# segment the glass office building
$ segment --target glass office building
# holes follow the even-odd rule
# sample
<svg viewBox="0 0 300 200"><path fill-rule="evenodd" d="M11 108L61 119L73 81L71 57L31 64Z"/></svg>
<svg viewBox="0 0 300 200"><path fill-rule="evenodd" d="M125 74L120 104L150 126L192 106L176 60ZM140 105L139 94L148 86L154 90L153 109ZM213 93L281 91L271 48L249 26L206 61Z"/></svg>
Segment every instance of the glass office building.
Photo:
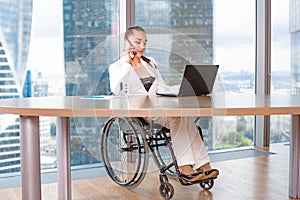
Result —
<svg viewBox="0 0 300 200"><path fill-rule="evenodd" d="M25 76L26 65L29 47L29 43L31 30L32 14L32 0L19 0L11 1L1 0L0 3L1 4L0 9L0 29L4 38L6 45L7 55L9 55L12 60L13 67L16 73L17 79L16 79L22 86Z"/></svg>
<svg viewBox="0 0 300 200"><path fill-rule="evenodd" d="M0 76L0 98L17 98L22 96L22 88L25 77L26 64L27 60L31 30L32 8L32 0L18 0L12 1L0 0ZM0 115L0 173L15 172L20 170L20 139L19 118L11 115Z"/></svg>
<svg viewBox="0 0 300 200"><path fill-rule="evenodd" d="M98 45L106 39L107 35L110 35L112 31L111 17L114 7L112 1L104 0L90 0L86 1L76 0L64 0L63 8L64 32L64 42L65 64L66 94L67 96L74 95L84 95L88 93L91 94L93 89L93 83L98 80L101 71L108 61L105 57L94 61L94 63L87 63L87 57L93 52L97 45ZM102 51L106 50L103 47Z"/></svg>
<svg viewBox="0 0 300 200"><path fill-rule="evenodd" d="M79 0L63 0L63 7L64 41L65 71L65 87L67 96L78 95L93 95L100 76L105 67L111 60L109 46L103 44L112 33L115 26L112 22L115 14L117 13L116 8L117 1L99 0L89 0L85 1ZM77 165L97 162L99 158L100 146L100 140L99 135L105 119L85 118L70 118L71 128L71 165Z"/></svg>
<svg viewBox="0 0 300 200"><path fill-rule="evenodd" d="M177 71L182 71L186 63L194 63L199 64L212 63L213 57L213 0L195 1L191 0L163 1L159 0L153 1L147 1L137 0L135 8L136 10L135 18L136 24L145 27L156 27L155 32L151 32L151 35L157 34L162 35L170 35L171 46L168 56L159 52L159 49L149 50L148 54L156 58L160 61L167 57L167 65ZM159 31L161 27L163 30ZM170 32L166 31L168 28Z"/></svg>

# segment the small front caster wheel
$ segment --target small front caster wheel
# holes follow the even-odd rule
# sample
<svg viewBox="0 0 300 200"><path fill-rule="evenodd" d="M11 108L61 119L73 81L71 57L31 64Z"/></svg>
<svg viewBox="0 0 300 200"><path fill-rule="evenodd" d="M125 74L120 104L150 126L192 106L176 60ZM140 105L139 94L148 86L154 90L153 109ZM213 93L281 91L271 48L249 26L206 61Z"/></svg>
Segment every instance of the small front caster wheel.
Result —
<svg viewBox="0 0 300 200"><path fill-rule="evenodd" d="M214 180L212 179L207 179L209 180L205 180L199 183L202 189L206 190L210 190L214 185Z"/></svg>
<svg viewBox="0 0 300 200"><path fill-rule="evenodd" d="M168 182L165 182L161 184L159 188L160 194L163 198L167 200L172 198L174 194L174 189L172 185Z"/></svg>

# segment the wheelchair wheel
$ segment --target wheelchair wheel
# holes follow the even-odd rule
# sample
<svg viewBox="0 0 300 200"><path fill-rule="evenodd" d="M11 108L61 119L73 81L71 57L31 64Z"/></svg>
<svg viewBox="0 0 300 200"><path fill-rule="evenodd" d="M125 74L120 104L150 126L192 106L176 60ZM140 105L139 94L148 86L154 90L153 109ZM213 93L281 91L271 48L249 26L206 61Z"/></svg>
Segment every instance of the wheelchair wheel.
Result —
<svg viewBox="0 0 300 200"><path fill-rule="evenodd" d="M168 182L163 182L160 186L159 188L160 194L164 199L168 199L167 200L172 198L174 194L174 189L172 185Z"/></svg>
<svg viewBox="0 0 300 200"><path fill-rule="evenodd" d="M119 118L111 117L106 123L104 127L103 132L101 139L101 149L102 157L106 170L108 174L114 182L124 187L129 188L133 188L139 185L145 177L148 165L148 146L144 131L137 120L134 118Z"/></svg>
<svg viewBox="0 0 300 200"><path fill-rule="evenodd" d="M157 133L153 141L154 143L155 148L155 152L159 162L161 162L157 164L159 168L161 166L159 165L167 166L173 163L174 163L174 161L172 157L172 154L173 150L171 146L170 132L165 130L164 128ZM171 178L177 178L177 174L174 165L167 170L166 169L166 174ZM165 141L165 137L167 137L169 142L170 142L170 146L167 146L166 142Z"/></svg>
<svg viewBox="0 0 300 200"><path fill-rule="evenodd" d="M212 179L207 179L209 180L204 180L204 181L199 183L202 189L206 190L210 190L214 185L214 180Z"/></svg>

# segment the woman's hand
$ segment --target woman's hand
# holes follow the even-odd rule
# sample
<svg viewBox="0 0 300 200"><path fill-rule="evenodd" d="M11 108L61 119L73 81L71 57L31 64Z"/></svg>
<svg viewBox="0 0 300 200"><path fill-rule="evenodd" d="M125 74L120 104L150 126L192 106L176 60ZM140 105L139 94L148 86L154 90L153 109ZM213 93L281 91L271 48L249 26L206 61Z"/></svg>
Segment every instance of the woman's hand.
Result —
<svg viewBox="0 0 300 200"><path fill-rule="evenodd" d="M134 49L130 51L129 50L129 55L132 60L134 59L137 53Z"/></svg>
<svg viewBox="0 0 300 200"><path fill-rule="evenodd" d="M125 57L125 61L130 64L132 63L132 61L134 58L136 54L136 50L135 52L134 47L128 47L125 51L124 49L124 53L123 56Z"/></svg>
<svg viewBox="0 0 300 200"><path fill-rule="evenodd" d="M129 47L125 53L125 61L128 63L134 68L142 65L141 61L140 60L140 56L137 52L134 47Z"/></svg>

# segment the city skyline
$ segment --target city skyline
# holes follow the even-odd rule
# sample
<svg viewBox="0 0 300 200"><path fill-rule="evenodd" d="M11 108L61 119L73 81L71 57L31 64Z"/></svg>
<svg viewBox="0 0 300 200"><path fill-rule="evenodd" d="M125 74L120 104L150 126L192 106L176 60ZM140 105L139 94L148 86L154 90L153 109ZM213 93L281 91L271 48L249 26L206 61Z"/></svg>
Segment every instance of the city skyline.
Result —
<svg viewBox="0 0 300 200"><path fill-rule="evenodd" d="M47 77L55 77L59 76L64 79L63 52L63 37L62 14L62 2L59 0L42 0L33 2L33 25L31 42L31 46L29 54L28 68L35 72L42 72L43 75ZM239 15L239 20L243 21L243 18L249 16L248 12L241 13L231 7L233 5L241 10L251 12L251 9L244 9L248 6L252 7L255 5L252 0L247 2L235 0L214 0L215 9L214 13L219 13L216 15L216 19L215 31L222 31L219 38L217 33L215 39L217 44L215 52L216 62L221 65L221 71L240 71L241 67L244 69L241 70L254 72L254 65L254 61L249 61L249 56L244 57L241 55L249 55L249 51L249 50L241 47L241 44L249 45L249 42L255 42L253 41L249 41L249 36L245 35L244 27L238 29L233 25L235 24L226 22L232 20L231 12L226 12L226 9L233 10L235 14ZM290 71L289 48L286 46L290 39L281 36L288 33L288 23L285 21L288 20L288 8L286 8L287 3L281 3L284 1L272 1L274 9L280 9L280 13L276 12L274 15L274 20L278 25L274 31L274 45L273 49L281 56L272 56L272 70L286 71ZM233 53L228 56L228 42L232 43L232 47L236 47L229 50ZM238 34L233 35L236 39L232 37L232 29ZM246 34L253 34L253 40L254 38L254 33L250 31ZM232 24L232 27L224 26L224 25ZM247 30L250 27L245 23ZM248 65L245 63L253 63L253 65ZM242 56L233 56L237 54ZM254 11L249 14L253 15ZM249 18L244 21L248 22ZM236 62L232 61L233 57ZM250 54L254 54L253 50Z"/></svg>
<svg viewBox="0 0 300 200"><path fill-rule="evenodd" d="M1 3L0 12L0 99L18 98L22 97L22 91L25 74L31 28L32 0L19 0L17 1L7 1ZM20 135L19 116L15 115L6 115L0 114L0 173L16 172L20 170Z"/></svg>

